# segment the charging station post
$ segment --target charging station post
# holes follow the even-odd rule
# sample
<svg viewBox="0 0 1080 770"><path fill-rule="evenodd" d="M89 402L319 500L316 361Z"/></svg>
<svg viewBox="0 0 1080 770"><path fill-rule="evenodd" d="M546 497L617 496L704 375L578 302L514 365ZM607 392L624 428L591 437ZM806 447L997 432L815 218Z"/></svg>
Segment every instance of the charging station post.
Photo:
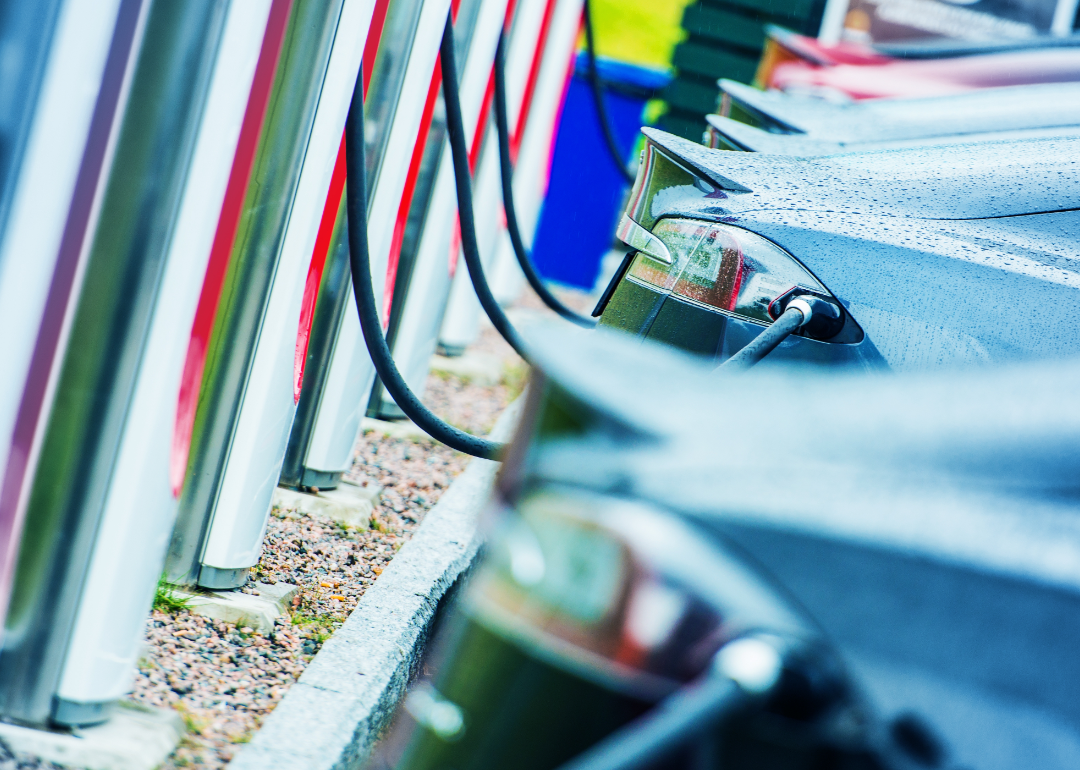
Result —
<svg viewBox="0 0 1080 770"><path fill-rule="evenodd" d="M402 206L407 209L410 223L398 267L395 289L386 336L403 377L413 392L423 393L438 330L445 309L450 281L459 262L459 233L456 220L457 202L454 187L453 166L446 134L445 120L441 120L438 139L425 148L423 163L428 172L425 186ZM490 123L490 76L500 32L508 22L505 14L521 12L528 4L510 9L504 0L487 0L477 4L477 21L469 42L467 56L459 57L462 110L466 126L471 132L467 139L472 160L479 161ZM368 415L396 419L404 416L400 409L386 393L381 382L377 382L368 409ZM498 210L495 201L480 202L478 197L476 206L484 211ZM455 25L455 36L461 45L462 32Z"/></svg>
<svg viewBox="0 0 1080 770"><path fill-rule="evenodd" d="M295 404L293 396L293 359L305 274L344 121L350 88L357 72L372 9L370 0L340 0L329 4L294 5L268 106L275 119L265 122L250 174L259 182L248 187L231 254L227 288L213 330L183 493L166 566L170 580L217 589L239 588L257 560Z"/></svg>
<svg viewBox="0 0 1080 770"><path fill-rule="evenodd" d="M102 126L111 146L94 169L94 204L78 251L84 254L79 298L68 306L67 344L54 376L55 394L28 497L25 529L20 546L6 636L0 656L0 716L33 725L93 723L105 719L101 701L109 700L107 681L103 698L80 699L87 690L63 677L85 604L97 598L87 594L105 559L116 562L116 543L107 541L106 500L132 402L163 275L169 270L170 244L225 19L224 6L208 4L121 3L98 97L108 99L111 84L117 89ZM141 568L142 551L130 555L133 591L106 610L111 631L135 629L134 648L157 576ZM121 672L121 695L131 672ZM86 672L80 685L94 679L94 672Z"/></svg>
<svg viewBox="0 0 1080 770"><path fill-rule="evenodd" d="M514 131L515 142L518 146L514 191L518 217L526 240L531 240L546 189L550 159L567 80L570 74L582 11L582 0L553 0L541 27L543 40L538 42L538 49L529 73ZM444 317L438 338L440 345L450 353L460 352L475 340L479 332L481 309L465 271L454 276ZM487 274L494 272L502 228L486 231L481 247ZM492 170L485 178L493 189L494 200L499 201L498 159L493 135L490 158ZM508 65L509 103L514 104L513 69Z"/></svg>
<svg viewBox="0 0 1080 770"><path fill-rule="evenodd" d="M343 189L333 189L324 210L334 212L335 221L322 297L316 308L304 364L305 380L291 432L280 479L283 485L302 488L335 488L351 459L374 374L367 359L353 307ZM364 108L373 125L368 147L377 149L377 157L369 155L366 161L373 182L368 189L370 233L379 251L371 278L382 293L399 203L408 181L409 159L418 140L428 131L434 102L432 74L436 67L438 36L450 7L450 0L397 0L386 10L387 29L394 31L369 46L372 73Z"/></svg>
<svg viewBox="0 0 1080 770"><path fill-rule="evenodd" d="M443 0L425 0L395 118L403 124L402 130L393 129L391 137L414 137L404 156L396 145L394 160L383 162L371 183L369 225L373 285L386 310L391 265L397 270L403 242L408 240L409 204L417 188L427 139L444 136L436 116L441 79L436 62L439 44L451 5ZM287 486L335 488L352 461L352 454L376 375L353 307L351 286L347 284L342 296L342 322L332 345L313 337L312 346L329 351L328 360L307 362L327 372L321 389L307 387L301 396L300 418L294 423L283 481ZM457 24L462 32L459 44L466 49L465 61L482 49L476 32L481 24L494 25L489 54L493 58L498 26L505 12L505 0L463 0L457 11ZM466 90L477 95L475 110L480 113L487 73L471 79ZM343 242L341 255L348 264L348 244ZM347 227L340 220L337 229L342 239ZM343 279L351 282L351 274L343 270ZM365 117L369 115L365 100Z"/></svg>
<svg viewBox="0 0 1080 770"><path fill-rule="evenodd" d="M86 202L92 200L99 184L106 143L90 139L109 134L117 113L118 89L133 31L121 25L127 35L116 35L119 0L62 3L56 0L5 7L0 26L0 46L22 54L5 73L4 84L12 95L11 107L0 116L7 151L0 157L0 325L10 332L0 335L0 354L5 372L0 382L0 625L5 616L19 548L29 491L44 429L52 403L48 384L66 348L65 318L79 294L78 276L89 217Z"/></svg>

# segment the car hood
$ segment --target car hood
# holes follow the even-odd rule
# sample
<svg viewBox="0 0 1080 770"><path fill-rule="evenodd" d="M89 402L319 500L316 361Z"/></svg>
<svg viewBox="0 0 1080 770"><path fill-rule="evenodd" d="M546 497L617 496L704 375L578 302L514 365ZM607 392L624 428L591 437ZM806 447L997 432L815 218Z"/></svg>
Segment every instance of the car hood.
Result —
<svg viewBox="0 0 1080 770"><path fill-rule="evenodd" d="M687 214L712 218L764 209L828 212L925 219L973 219L1022 215L1080 208L1080 138L1060 138L890 150L808 158L714 150L656 129L642 128L643 133L653 143L722 189L705 198L695 191L684 196L671 195L653 203L652 215Z"/></svg>
<svg viewBox="0 0 1080 770"><path fill-rule="evenodd" d="M835 101L774 91L764 91L729 80L720 80L720 86L737 104L761 119L786 131L805 135L809 138L842 144L863 141L883 141L1049 127L1074 126L1080 124L1080 83L1057 83L984 89L948 96L862 101Z"/></svg>

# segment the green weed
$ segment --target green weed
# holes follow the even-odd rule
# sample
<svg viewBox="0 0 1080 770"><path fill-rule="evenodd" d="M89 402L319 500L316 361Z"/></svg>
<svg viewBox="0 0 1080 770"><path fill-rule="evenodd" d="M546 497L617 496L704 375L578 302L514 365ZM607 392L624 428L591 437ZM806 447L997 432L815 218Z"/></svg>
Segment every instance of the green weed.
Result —
<svg viewBox="0 0 1080 770"><path fill-rule="evenodd" d="M153 604L153 609L170 614L176 614L190 609L190 599L177 593L179 586L168 581L163 573L156 586Z"/></svg>

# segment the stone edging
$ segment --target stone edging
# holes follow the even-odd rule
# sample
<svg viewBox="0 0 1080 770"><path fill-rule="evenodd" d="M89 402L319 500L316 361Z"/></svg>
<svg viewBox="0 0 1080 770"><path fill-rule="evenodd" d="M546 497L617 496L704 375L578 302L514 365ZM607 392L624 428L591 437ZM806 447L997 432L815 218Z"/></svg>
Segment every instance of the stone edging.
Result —
<svg viewBox="0 0 1080 770"><path fill-rule="evenodd" d="M439 602L461 574L470 567L481 543L475 521L489 495L499 463L476 459L456 478L375 583L365 592L355 610L315 657L297 682L292 686L252 740L229 765L230 770L329 770L357 766L367 757L381 730L385 727L416 666ZM515 426L522 402L520 398L506 409L490 435L504 441Z"/></svg>

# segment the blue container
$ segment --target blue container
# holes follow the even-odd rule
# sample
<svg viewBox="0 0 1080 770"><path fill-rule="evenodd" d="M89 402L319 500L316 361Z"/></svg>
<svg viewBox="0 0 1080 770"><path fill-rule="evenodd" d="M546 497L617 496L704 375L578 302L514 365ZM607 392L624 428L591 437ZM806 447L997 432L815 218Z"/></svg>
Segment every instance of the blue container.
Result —
<svg viewBox="0 0 1080 770"><path fill-rule="evenodd" d="M536 267L544 278L566 285L592 291L597 279L602 258L610 250L627 187L607 149L588 81L588 62L585 54L579 54L567 95L555 143L549 186L539 221L532 252ZM597 59L598 71L605 84L606 104L618 145L626 154L627 161L637 145L643 110L647 100L668 82L669 76L665 73L611 60Z"/></svg>

